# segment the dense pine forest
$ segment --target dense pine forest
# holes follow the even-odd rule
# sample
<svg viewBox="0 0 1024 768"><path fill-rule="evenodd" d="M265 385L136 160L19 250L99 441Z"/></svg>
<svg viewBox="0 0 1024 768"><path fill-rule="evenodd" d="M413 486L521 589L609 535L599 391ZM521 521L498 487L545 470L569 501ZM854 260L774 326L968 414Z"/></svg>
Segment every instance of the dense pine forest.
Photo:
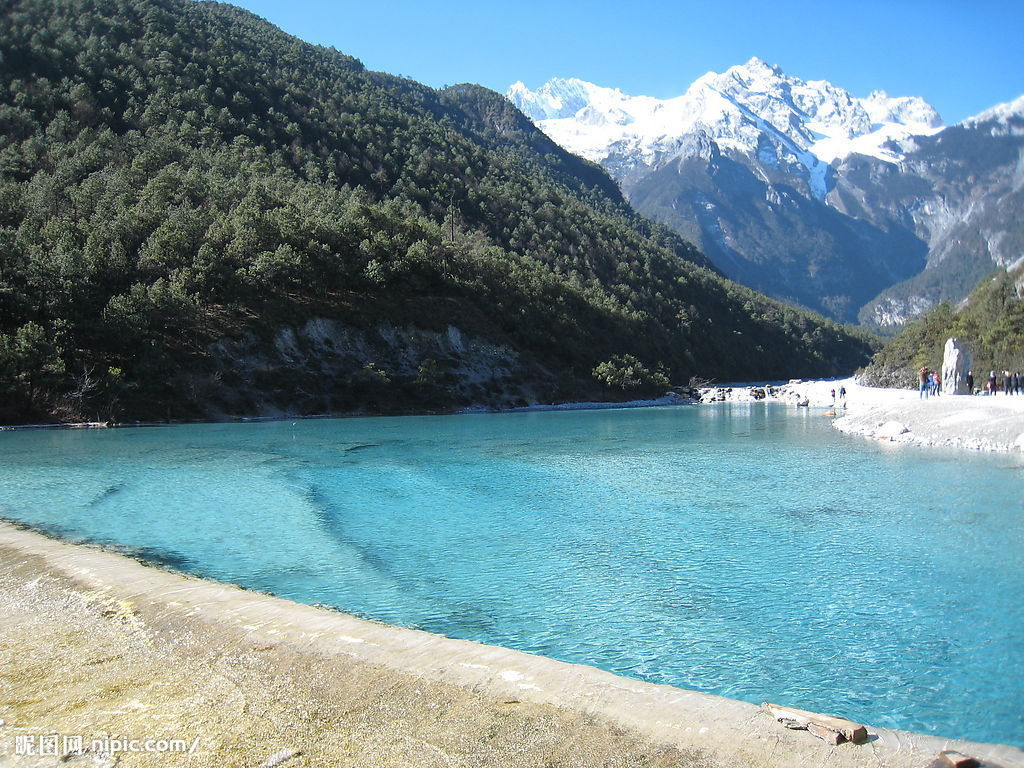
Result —
<svg viewBox="0 0 1024 768"><path fill-rule="evenodd" d="M472 84L436 91L411 81L366 70L356 59L293 38L246 11L225 4L187 0L7 0L0 14L0 420L109 419L424 409L587 396L623 397L699 377L722 380L839 374L865 362L871 343L818 316L792 309L723 279L691 245L633 211L601 168L559 150L501 96ZM465 373L485 348L502 374L467 385ZM334 329L317 337L327 355L309 346L313 327Z"/></svg>
<svg viewBox="0 0 1024 768"><path fill-rule="evenodd" d="M864 372L865 383L876 386L917 387L917 370L924 364L935 370L941 370L945 341L951 337L958 337L967 346L975 374L976 385L980 387L991 371L1024 371L1024 264L1008 271L1001 271L982 280L962 306L955 308L947 302L939 304L911 325L879 352Z"/></svg>

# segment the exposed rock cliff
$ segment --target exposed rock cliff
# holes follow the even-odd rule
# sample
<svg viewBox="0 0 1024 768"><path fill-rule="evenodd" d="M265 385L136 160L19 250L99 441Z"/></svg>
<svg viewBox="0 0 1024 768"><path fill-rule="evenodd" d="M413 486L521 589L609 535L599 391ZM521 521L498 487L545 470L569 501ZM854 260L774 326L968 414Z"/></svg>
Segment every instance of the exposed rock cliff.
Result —
<svg viewBox="0 0 1024 768"><path fill-rule="evenodd" d="M281 416L293 414L370 412L416 410L442 405L497 407L529 404L553 388L550 374L534 364L524 363L516 350L472 336L451 325L444 332L384 324L366 331L326 317L314 317L302 324L278 326L267 339L250 330L235 338L221 338L207 348L213 364L208 372L187 374L182 381L196 410L216 417L244 415Z"/></svg>

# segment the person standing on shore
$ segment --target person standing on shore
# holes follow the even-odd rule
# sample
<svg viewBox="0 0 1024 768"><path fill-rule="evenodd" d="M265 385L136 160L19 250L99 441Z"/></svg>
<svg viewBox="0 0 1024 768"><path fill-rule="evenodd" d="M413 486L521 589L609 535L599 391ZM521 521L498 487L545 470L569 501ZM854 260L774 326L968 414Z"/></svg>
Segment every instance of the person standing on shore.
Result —
<svg viewBox="0 0 1024 768"><path fill-rule="evenodd" d="M919 370L919 378L920 384L919 395L919 399L923 398L927 399L929 392L930 383L929 368L926 366L922 366Z"/></svg>
<svg viewBox="0 0 1024 768"><path fill-rule="evenodd" d="M1009 370L1004 370L1003 375L1004 382L1003 380L1004 392L1008 397L1011 393L1011 374Z"/></svg>
<svg viewBox="0 0 1024 768"><path fill-rule="evenodd" d="M967 383L968 394L974 395L974 382L973 371L968 371L966 379Z"/></svg>
<svg viewBox="0 0 1024 768"><path fill-rule="evenodd" d="M1020 371L1013 373L1013 394L1020 394L1021 386L1022 384Z"/></svg>
<svg viewBox="0 0 1024 768"><path fill-rule="evenodd" d="M988 395L989 394L994 396L996 392L996 376L994 371L990 371L990 375L988 379L987 386Z"/></svg>

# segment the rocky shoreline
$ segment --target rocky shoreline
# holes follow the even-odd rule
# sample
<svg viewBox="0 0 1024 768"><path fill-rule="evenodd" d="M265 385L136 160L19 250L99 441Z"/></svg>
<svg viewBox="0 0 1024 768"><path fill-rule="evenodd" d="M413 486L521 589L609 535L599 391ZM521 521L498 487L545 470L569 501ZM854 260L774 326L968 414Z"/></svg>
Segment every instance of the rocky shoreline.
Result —
<svg viewBox="0 0 1024 768"><path fill-rule="evenodd" d="M841 432L894 443L1005 453L1024 451L1024 396L996 396L950 395L921 400L915 390L863 386L853 377L835 380L802 380L677 387L657 398L622 401L539 404L501 409L488 407L466 408L454 412L459 414L505 412L606 409L734 403L775 402L820 411L833 419L832 425ZM1 426L0 430L113 428L139 426L164 426L173 422L159 422L44 424ZM345 415L277 416L240 418L232 421L255 421L336 418L368 416L365 412ZM845 399L838 396L841 389L847 390Z"/></svg>
<svg viewBox="0 0 1024 768"><path fill-rule="evenodd" d="M701 388L698 393L700 403L774 401L821 412L832 419L832 425L841 432L886 442L977 451L1010 453L1024 451L1024 395L946 395L921 399L917 391L863 386L853 377L839 380L793 381L786 383L723 386ZM840 389L846 389L846 398L839 398Z"/></svg>

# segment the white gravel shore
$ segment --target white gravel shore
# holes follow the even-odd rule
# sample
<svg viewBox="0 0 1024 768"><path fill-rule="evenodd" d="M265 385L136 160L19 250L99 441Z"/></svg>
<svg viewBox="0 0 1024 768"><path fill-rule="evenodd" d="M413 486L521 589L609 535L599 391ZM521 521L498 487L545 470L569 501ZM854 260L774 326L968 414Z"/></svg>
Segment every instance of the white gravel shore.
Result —
<svg viewBox="0 0 1024 768"><path fill-rule="evenodd" d="M1024 395L967 396L943 395L921 399L916 391L861 386L852 378L841 380L812 381L788 384L776 390L780 399L790 402L806 399L810 407L832 407L835 412L834 426L844 432L895 442L986 451L1010 452L1024 450ZM841 387L846 387L845 404L837 397ZM834 402L831 393L833 389L838 393Z"/></svg>

